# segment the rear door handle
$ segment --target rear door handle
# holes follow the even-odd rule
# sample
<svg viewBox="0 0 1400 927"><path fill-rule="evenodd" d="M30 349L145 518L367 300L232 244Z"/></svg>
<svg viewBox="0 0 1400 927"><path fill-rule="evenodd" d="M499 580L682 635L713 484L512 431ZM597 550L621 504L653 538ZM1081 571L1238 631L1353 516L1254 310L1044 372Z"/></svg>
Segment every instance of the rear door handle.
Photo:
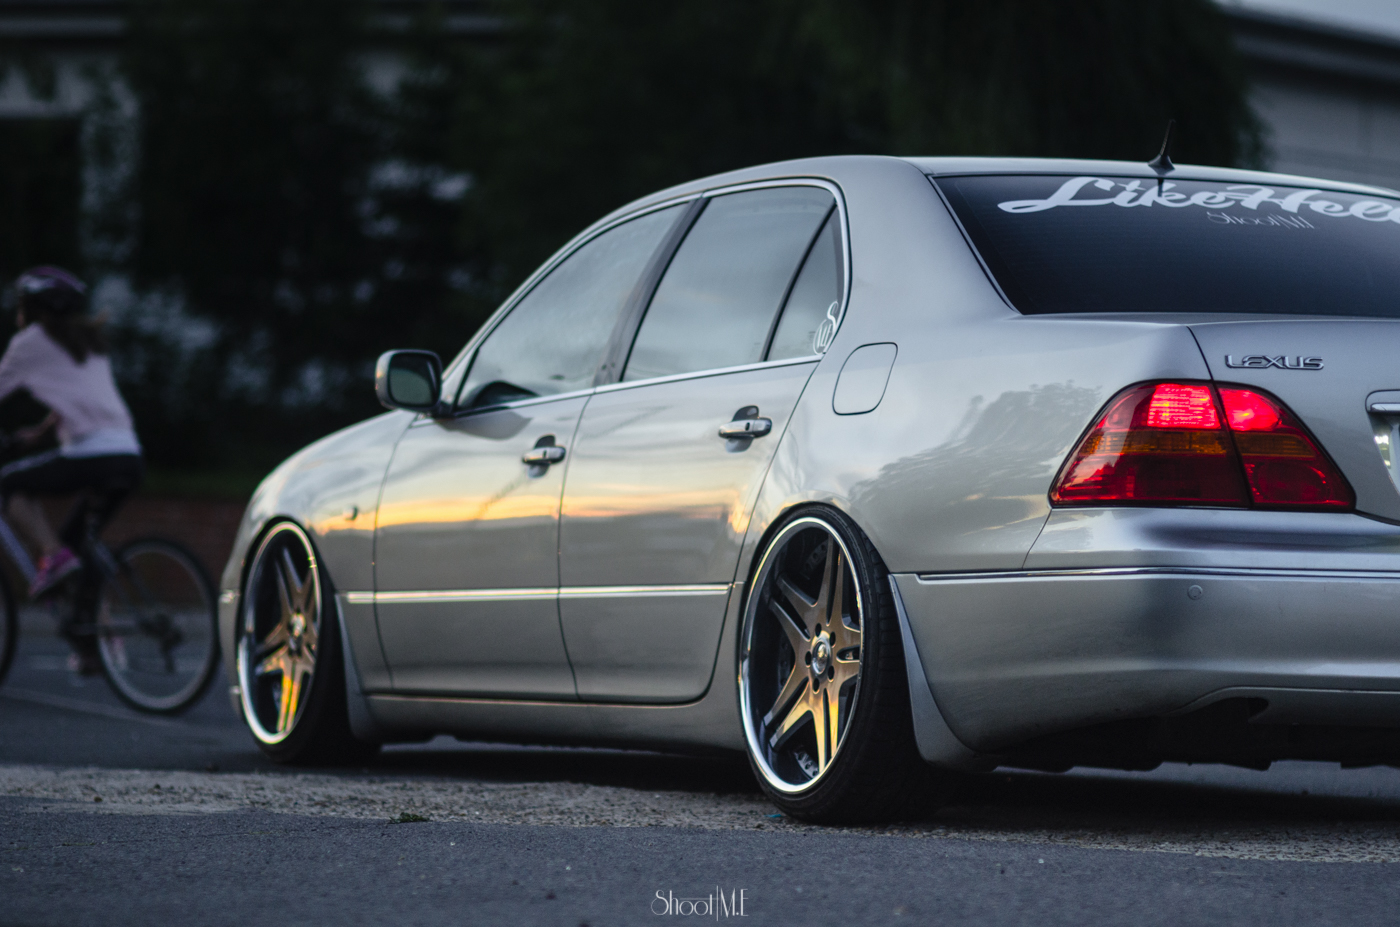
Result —
<svg viewBox="0 0 1400 927"><path fill-rule="evenodd" d="M755 417L732 421L720 427L718 433L720 437L727 439L757 438L766 435L771 432L773 423L770 418Z"/></svg>
<svg viewBox="0 0 1400 927"><path fill-rule="evenodd" d="M552 445L533 448L522 456L522 462L528 465L536 466L553 464L563 460L566 452L564 447Z"/></svg>

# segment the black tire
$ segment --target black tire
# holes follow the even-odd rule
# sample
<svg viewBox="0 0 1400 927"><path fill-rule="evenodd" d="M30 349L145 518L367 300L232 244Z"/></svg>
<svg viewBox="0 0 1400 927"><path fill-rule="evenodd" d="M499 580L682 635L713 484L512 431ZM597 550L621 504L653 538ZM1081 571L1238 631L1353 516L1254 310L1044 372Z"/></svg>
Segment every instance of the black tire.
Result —
<svg viewBox="0 0 1400 927"><path fill-rule="evenodd" d="M379 751L379 745L358 740L350 729L339 627L330 583L309 536L296 523L285 521L273 525L259 542L245 580L236 635L236 661L244 720L263 752L277 762L295 765L329 765L362 763Z"/></svg>
<svg viewBox="0 0 1400 927"><path fill-rule="evenodd" d="M826 507L808 506L794 510L776 526L755 564L739 639L739 693L749 759L759 783L776 806L789 816L814 823L843 824L881 822L926 810L949 794L954 780L923 763L915 744L900 629L885 566L869 540L845 515Z"/></svg>
<svg viewBox="0 0 1400 927"><path fill-rule="evenodd" d="M12 664L18 645L19 620L14 598L8 580L0 572L0 684L2 686Z"/></svg>
<svg viewBox="0 0 1400 927"><path fill-rule="evenodd" d="M172 541L152 538L130 541L113 554L115 571L103 581L96 600L96 648L105 676L119 699L146 713L173 715L187 710L204 695L217 672L219 660L216 600L213 585L199 560L190 550Z"/></svg>

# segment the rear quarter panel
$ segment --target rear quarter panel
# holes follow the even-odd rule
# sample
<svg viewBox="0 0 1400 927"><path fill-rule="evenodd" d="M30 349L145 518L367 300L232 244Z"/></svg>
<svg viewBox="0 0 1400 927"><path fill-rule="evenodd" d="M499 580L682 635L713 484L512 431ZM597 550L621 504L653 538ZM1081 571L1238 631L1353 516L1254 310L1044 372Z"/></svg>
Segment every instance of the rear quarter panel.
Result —
<svg viewBox="0 0 1400 927"><path fill-rule="evenodd" d="M839 332L804 393L776 455L750 525L745 571L764 532L790 507L810 500L833 504L850 514L871 538L892 572L969 571L1019 569L1049 514L1048 489L1062 462L1104 401L1127 384L1153 378L1208 378L1209 372L1187 327L1178 324L1021 316L1002 302L929 180L912 167L903 164L882 170L856 171L840 180L847 201L853 278L849 306ZM856 415L836 415L831 400L843 362L859 345L893 341L899 348L883 399L873 412Z"/></svg>

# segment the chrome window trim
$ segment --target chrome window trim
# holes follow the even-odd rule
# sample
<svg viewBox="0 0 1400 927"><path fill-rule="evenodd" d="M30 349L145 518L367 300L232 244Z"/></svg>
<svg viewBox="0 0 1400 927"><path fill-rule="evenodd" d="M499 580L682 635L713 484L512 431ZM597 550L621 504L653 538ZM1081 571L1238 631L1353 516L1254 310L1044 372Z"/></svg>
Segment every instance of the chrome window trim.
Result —
<svg viewBox="0 0 1400 927"><path fill-rule="evenodd" d="M349 604L387 604L489 602L546 599L558 597L572 599L599 598L635 598L728 595L731 583L703 584L619 586L538 587L507 589L428 590L415 590L384 592L359 591L343 593Z"/></svg>
<svg viewBox="0 0 1400 927"><path fill-rule="evenodd" d="M706 199L729 194L781 187L803 186L825 188L833 197L838 214L842 245L843 273L841 303L832 336L832 344L843 323L849 302L852 283L851 267L852 263L847 211L841 189L834 183L818 178L798 177L748 182L704 191L699 197ZM759 368L820 360L825 354L815 354L804 357L783 359L778 361L762 361L751 364L725 368L711 368L666 376L634 380L620 380L616 383L599 386L599 391L608 390L623 386L636 386L667 382L699 376L708 376ZM645 319L645 312L630 335L633 343ZM677 253L686 241L683 237L676 247ZM629 345L626 359L630 360L631 346ZM625 377L625 363L621 372ZM799 274L800 267L793 271Z"/></svg>
<svg viewBox="0 0 1400 927"><path fill-rule="evenodd" d="M434 418L428 413L420 413L409 427L418 427L440 421L451 422L487 413L538 405L546 403L590 396L597 390L594 386L582 389L544 396L533 397L495 405L459 411L441 418Z"/></svg>
<svg viewBox="0 0 1400 927"><path fill-rule="evenodd" d="M808 356L763 362L726 368L718 368L643 380L621 382L564 393L526 399L460 412L444 420L451 421L486 413L532 406L558 400L585 397L598 393L611 392L639 386L649 385L795 365L814 363L821 360L824 355L814 354ZM438 421L426 413L421 413L409 427L418 427Z"/></svg>
<svg viewBox="0 0 1400 927"><path fill-rule="evenodd" d="M1252 578L1331 579L1370 579L1400 581L1400 571L1389 571L1268 568L1186 567L1115 567L1111 568L1070 568L997 572L919 573L914 575L920 584L934 584L944 582L1010 581L1052 578L1142 576L1206 576Z"/></svg>
<svg viewBox="0 0 1400 927"><path fill-rule="evenodd" d="M626 222L663 209L726 194L786 186L812 186L826 189L833 196L838 214L842 244L843 274L841 304L832 336L833 340L844 322L852 287L852 262L848 213L841 188L831 181L813 177L796 177L743 183L687 194L649 205L579 234L539 268L506 299L449 365L443 375L444 384L459 376L465 381L476 352L484 341L514 308L552 270L593 239ZM493 411L620 387L648 384L819 360L825 354L815 354L804 357L762 362L728 368L715 368L641 380L622 381L593 388L454 413L453 418ZM457 401L462 382L455 383L453 402ZM423 416L415 425L432 419ZM630 336L635 340L637 329Z"/></svg>
<svg viewBox="0 0 1400 927"><path fill-rule="evenodd" d="M813 363L821 360L824 355L810 355L803 357L761 362L724 368L718 368L632 381L624 381L595 387L595 393L614 392L627 389L715 376L719 376L758 370Z"/></svg>

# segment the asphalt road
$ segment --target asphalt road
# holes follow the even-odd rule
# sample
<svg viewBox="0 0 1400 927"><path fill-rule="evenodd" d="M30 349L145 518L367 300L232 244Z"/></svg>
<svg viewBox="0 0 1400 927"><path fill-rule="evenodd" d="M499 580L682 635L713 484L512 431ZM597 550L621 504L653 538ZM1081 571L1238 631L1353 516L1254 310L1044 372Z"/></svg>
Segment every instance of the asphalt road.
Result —
<svg viewBox="0 0 1400 927"><path fill-rule="evenodd" d="M389 749L372 767L311 773L282 770L262 759L217 689L191 713L175 721L138 716L121 706L100 680L72 681L64 671L61 644L40 634L29 636L0 695L0 925L241 924L267 920L313 924L529 924L590 925L720 921L756 924L1392 924L1400 914L1400 771L1292 763L1264 773L1216 767L1169 766L1145 775L1081 771L1063 776L1001 772L971 779L956 803L925 819L879 829L820 829L772 816L742 762L614 751L520 748L449 741Z"/></svg>

